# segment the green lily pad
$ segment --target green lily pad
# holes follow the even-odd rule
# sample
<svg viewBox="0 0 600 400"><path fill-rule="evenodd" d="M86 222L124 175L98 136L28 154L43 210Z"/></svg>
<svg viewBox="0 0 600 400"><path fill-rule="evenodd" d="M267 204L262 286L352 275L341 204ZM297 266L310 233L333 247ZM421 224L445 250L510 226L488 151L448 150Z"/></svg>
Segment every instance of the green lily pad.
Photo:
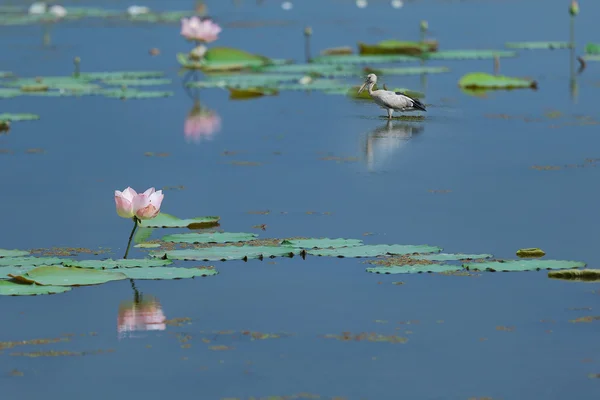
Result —
<svg viewBox="0 0 600 400"><path fill-rule="evenodd" d="M586 61L600 61L600 54L590 54L583 56L583 59Z"/></svg>
<svg viewBox="0 0 600 400"><path fill-rule="evenodd" d="M17 274L19 275L29 271L35 268L36 268L36 266L30 265L25 265L21 266L0 266L0 279L10 279L10 274L14 274L13 275Z"/></svg>
<svg viewBox="0 0 600 400"><path fill-rule="evenodd" d="M158 248L162 246L158 243L140 243L138 244L137 244L133 247L140 248Z"/></svg>
<svg viewBox="0 0 600 400"><path fill-rule="evenodd" d="M437 51L438 47L438 42L434 40L420 42L410 41L386 40L374 45L359 42L358 45L360 54L378 55L385 54L419 55L424 53Z"/></svg>
<svg viewBox="0 0 600 400"><path fill-rule="evenodd" d="M154 258L147 259L121 259L115 260L111 259L103 260L77 260L62 263L67 267L74 267L94 269L104 269L127 268L136 268L161 267L172 264L172 260L162 260Z"/></svg>
<svg viewBox="0 0 600 400"><path fill-rule="evenodd" d="M308 254L320 256L345 257L353 257L357 258L364 257L375 257L385 255L403 255L419 253L421 254L428 253L436 253L442 251L441 247L425 245L363 245L361 246L357 246L334 249L319 249L306 251Z"/></svg>
<svg viewBox="0 0 600 400"><path fill-rule="evenodd" d="M118 86L149 86L168 85L173 82L169 79L135 79L132 78L128 79L111 79L104 81L107 85Z"/></svg>
<svg viewBox="0 0 600 400"><path fill-rule="evenodd" d="M567 269L569 270L548 271L548 277L552 279L568 280L575 281L579 281L596 282L600 281L600 269L585 269L581 270L573 269Z"/></svg>
<svg viewBox="0 0 600 400"><path fill-rule="evenodd" d="M197 249L193 249L151 252L150 256L161 258L166 254L167 259L197 261L220 261L263 258L282 256L291 256L295 254L299 254L302 250L298 248L280 246L227 246L225 247L213 247Z"/></svg>
<svg viewBox="0 0 600 400"><path fill-rule="evenodd" d="M13 281L4 280L0 280L0 295L11 296L36 295L55 294L59 293L63 293L71 290L71 287L49 286L43 286L32 284L28 284L20 283Z"/></svg>
<svg viewBox="0 0 600 400"><path fill-rule="evenodd" d="M173 92L163 91L143 91L132 89L106 89L104 90L97 91L97 93L109 98L116 98L124 100L129 99L141 99L172 97L175 94Z"/></svg>
<svg viewBox="0 0 600 400"><path fill-rule="evenodd" d="M516 57L517 53L513 51L495 50L448 50L446 51L441 51L424 54L420 57L430 60L464 60L487 59L493 59L496 57L502 58L509 57Z"/></svg>
<svg viewBox="0 0 600 400"><path fill-rule="evenodd" d="M274 74L246 73L248 74L225 75L221 74L212 76L208 75L206 80L188 83L187 86L191 87L206 88L218 87L235 88L259 88L264 87L277 88L278 85L285 82L295 83L305 75L293 74Z"/></svg>
<svg viewBox="0 0 600 400"><path fill-rule="evenodd" d="M222 243L239 242L250 241L256 238L258 235L251 233L233 233L225 232L223 233L217 232L211 233L193 233L173 234L164 236L162 240L166 242L187 243L192 243L196 244L203 243Z"/></svg>
<svg viewBox="0 0 600 400"><path fill-rule="evenodd" d="M0 249L0 258L3 257L16 257L29 255L31 253L28 251L20 250L12 249L14 250L4 249ZM2 120L1 115L0 116L0 120Z"/></svg>
<svg viewBox="0 0 600 400"><path fill-rule="evenodd" d="M337 64L341 65L362 64L391 63L400 62L412 62L421 60L417 57L402 55L376 55L364 56L351 54L353 55L325 55L316 57L312 59L312 63L319 64Z"/></svg>
<svg viewBox="0 0 600 400"><path fill-rule="evenodd" d="M590 43L588 43L585 48L585 53L591 55L600 55L600 44Z"/></svg>
<svg viewBox="0 0 600 400"><path fill-rule="evenodd" d="M473 73L468 73L461 78L459 82L459 87L467 89L505 89L528 88L537 89L537 82L529 79L508 77L500 75L494 75L478 72Z"/></svg>
<svg viewBox="0 0 600 400"><path fill-rule="evenodd" d="M490 254L462 254L460 253L456 254L442 253L437 254L419 255L410 257L416 260L441 261L465 260L484 259L490 258L494 257Z"/></svg>
<svg viewBox="0 0 600 400"><path fill-rule="evenodd" d="M404 265L400 266L378 267L370 267L365 270L370 273L383 274L403 274L426 273L437 273L454 272L462 270L463 268L459 266L438 264L431 264L427 265Z"/></svg>
<svg viewBox="0 0 600 400"><path fill-rule="evenodd" d="M80 79L91 81L100 80L100 81L119 80L139 80L153 78L159 78L164 76L164 72L160 71L115 71L113 72L101 72L83 73L80 75Z"/></svg>
<svg viewBox="0 0 600 400"><path fill-rule="evenodd" d="M181 219L172 215L161 212L157 217L149 220L144 220L139 223L139 227L152 228L188 228L192 229L206 225L217 225L221 217L215 216L198 217L187 219Z"/></svg>
<svg viewBox="0 0 600 400"><path fill-rule="evenodd" d="M446 67L434 67L421 66L417 67L405 67L383 68L373 68L367 67L364 69L364 73L374 73L378 75L415 75L430 74L445 73L450 71L450 69Z"/></svg>
<svg viewBox="0 0 600 400"><path fill-rule="evenodd" d="M542 49L551 49L549 50L558 49L566 49L571 48L571 44L569 42L553 41L546 42L542 41L537 42L510 42L505 44L506 48L517 49L531 50Z"/></svg>
<svg viewBox="0 0 600 400"><path fill-rule="evenodd" d="M0 88L0 98L12 98L16 97L21 96L24 94L20 89L10 88Z"/></svg>
<svg viewBox="0 0 600 400"><path fill-rule="evenodd" d="M168 267L164 267L160 268L142 268L128 269L121 271L124 274L131 279L152 279L156 280L177 279L212 276L218 274L217 270L213 268L200 267L196 268Z"/></svg>
<svg viewBox="0 0 600 400"><path fill-rule="evenodd" d="M0 266L17 266L32 265L36 266L45 265L52 265L59 264L70 261L72 261L68 259L64 259L53 257L40 257L24 256L22 257L18 256L13 257L8 257L0 258Z"/></svg>
<svg viewBox="0 0 600 400"><path fill-rule="evenodd" d="M153 228L149 228L139 227L138 225L138 229L136 231L133 239L135 243L140 244L141 244L147 241L151 236L154 230Z"/></svg>
<svg viewBox="0 0 600 400"><path fill-rule="evenodd" d="M100 89L99 85L91 83L87 80L70 76L51 76L49 77L23 78L10 81L3 83L7 86L18 87L23 91L29 92L42 91L53 89L71 91L76 91L89 92L95 90Z"/></svg>
<svg viewBox="0 0 600 400"><path fill-rule="evenodd" d="M487 271L493 272L498 271L514 272L523 271L532 271L544 269L566 269L581 268L585 267L586 263L573 261L549 260L510 260L506 261L494 261L478 263L467 263L462 266L470 270Z"/></svg>
<svg viewBox="0 0 600 400"><path fill-rule="evenodd" d="M18 281L28 283L35 283L39 285L58 286L74 286L95 285L118 280L127 279L126 275L120 272L87 269L72 267L48 266L42 266L33 269L23 274L11 274L10 276Z"/></svg>
<svg viewBox="0 0 600 400"><path fill-rule="evenodd" d="M305 75L309 75L329 77L346 76L353 76L361 74L361 70L353 66L322 64L317 64L312 63L308 64L297 64L275 65L271 65L260 67L258 71L275 74L292 74L300 78Z"/></svg>
<svg viewBox="0 0 600 400"><path fill-rule="evenodd" d="M37 115L33 114L19 114L4 113L0 114L0 121L8 121L13 122L22 121L26 121L37 120L41 118ZM0 258L1 256L1 251L3 250L0 250Z"/></svg>
<svg viewBox="0 0 600 400"><path fill-rule="evenodd" d="M230 95L230 99L235 100L244 100L249 99L266 96L273 96L278 94L278 91L276 89L268 88L247 88L243 89L237 88L228 88Z"/></svg>
<svg viewBox="0 0 600 400"><path fill-rule="evenodd" d="M200 63L203 70L208 71L230 71L272 64L278 64L285 63L288 61L282 60L273 60L261 55L253 54L239 49L224 47L212 47L205 53L203 61Z"/></svg>
<svg viewBox="0 0 600 400"><path fill-rule="evenodd" d="M362 240L337 238L336 239L324 238L319 239L305 239L283 240L281 244L282 245L306 249L329 248L336 248L356 246L362 245Z"/></svg>
<svg viewBox="0 0 600 400"><path fill-rule="evenodd" d="M515 254L519 257L541 257L545 256L546 253L542 250L538 248L526 248L524 249L519 249Z"/></svg>

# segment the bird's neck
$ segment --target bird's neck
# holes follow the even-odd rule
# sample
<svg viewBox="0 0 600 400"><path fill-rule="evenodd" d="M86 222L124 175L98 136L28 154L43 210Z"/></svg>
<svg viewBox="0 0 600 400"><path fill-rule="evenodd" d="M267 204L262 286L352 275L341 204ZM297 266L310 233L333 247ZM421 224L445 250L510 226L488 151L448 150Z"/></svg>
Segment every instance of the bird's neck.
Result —
<svg viewBox="0 0 600 400"><path fill-rule="evenodd" d="M373 93L373 88L375 84L376 83L370 83L368 86L368 92L371 96Z"/></svg>

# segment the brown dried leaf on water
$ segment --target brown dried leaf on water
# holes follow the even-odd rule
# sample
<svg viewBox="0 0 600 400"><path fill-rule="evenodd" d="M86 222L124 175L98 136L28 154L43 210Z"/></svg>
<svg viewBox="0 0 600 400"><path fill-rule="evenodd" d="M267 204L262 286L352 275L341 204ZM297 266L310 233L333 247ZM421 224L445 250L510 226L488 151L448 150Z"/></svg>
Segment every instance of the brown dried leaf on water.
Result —
<svg viewBox="0 0 600 400"><path fill-rule="evenodd" d="M145 151L144 156L151 157L167 157L171 154L170 153L164 152L157 153L151 152L146 152Z"/></svg>
<svg viewBox="0 0 600 400"><path fill-rule="evenodd" d="M234 347L222 345L217 345L215 346L209 346L209 349L215 351L222 351L233 350L234 348Z"/></svg>
<svg viewBox="0 0 600 400"><path fill-rule="evenodd" d="M0 154L14 154L14 152L12 150L8 149L0 149Z"/></svg>
<svg viewBox="0 0 600 400"><path fill-rule="evenodd" d="M515 329L515 327L513 326L496 326L496 330L499 331L513 332Z"/></svg>
<svg viewBox="0 0 600 400"><path fill-rule="evenodd" d="M164 324L171 326L178 326L178 327L191 324L192 319L189 317L179 317L181 318L177 318L169 319L164 321Z"/></svg>
<svg viewBox="0 0 600 400"><path fill-rule="evenodd" d="M588 377L591 379L600 379L600 373L592 373L588 374Z"/></svg>
<svg viewBox="0 0 600 400"><path fill-rule="evenodd" d="M152 48L149 50L149 54L152 56L156 56L160 54L160 50L157 48Z"/></svg>
<svg viewBox="0 0 600 400"><path fill-rule="evenodd" d="M249 211L246 213L251 214L264 215L268 215L271 211L269 210L266 210L262 211Z"/></svg>
<svg viewBox="0 0 600 400"><path fill-rule="evenodd" d="M17 369L14 369L9 372L10 377L11 376L16 377L20 377L24 376L24 373L21 371Z"/></svg>
<svg viewBox="0 0 600 400"><path fill-rule="evenodd" d="M401 343L406 343L408 340L408 338L392 335L387 336L375 333L365 333L353 334L350 332L342 332L341 336L332 334L323 335L322 337L328 339L333 339L343 341L359 341L378 342Z"/></svg>
<svg viewBox="0 0 600 400"><path fill-rule="evenodd" d="M87 254L98 255L108 253L112 250L108 248L92 249L80 247L52 247L50 248L35 248L30 250L30 253L34 255L62 257L76 256L80 254Z"/></svg>
<svg viewBox="0 0 600 400"><path fill-rule="evenodd" d="M391 283L394 285L404 285L404 282L400 281L396 281Z"/></svg>
<svg viewBox="0 0 600 400"><path fill-rule="evenodd" d="M30 154L42 154L46 152L44 149L40 148L30 148L25 151L25 153Z"/></svg>
<svg viewBox="0 0 600 400"><path fill-rule="evenodd" d="M260 166L263 164L259 162L245 161L233 161L229 164L240 166Z"/></svg>
<svg viewBox="0 0 600 400"><path fill-rule="evenodd" d="M411 255L402 255L400 256L387 256L383 258L377 258L379 259L365 261L364 263L389 267L393 266L404 265L425 265L438 264L435 262L424 259L414 259L409 256Z"/></svg>
<svg viewBox="0 0 600 400"><path fill-rule="evenodd" d="M260 225L255 225L251 227L254 229L260 229L264 231L266 231L267 225L265 224L258 224Z"/></svg>
<svg viewBox="0 0 600 400"><path fill-rule="evenodd" d="M41 339L36 339L20 341L14 341L0 342L0 350L13 348L17 346L32 345L38 345L51 344L65 342L69 342L71 339L68 337L59 337L61 338Z"/></svg>
<svg viewBox="0 0 600 400"><path fill-rule="evenodd" d="M76 352L68 351L55 351L53 350L49 351L27 352L18 352L10 353L10 356L20 356L32 358L47 357L75 356L81 356L103 354L112 353L116 350L112 349L108 349L106 350L100 349L99 350Z"/></svg>
<svg viewBox="0 0 600 400"><path fill-rule="evenodd" d="M581 317L576 319L570 320L569 321L569 322L574 323L590 323L596 321L600 321L600 316L584 316L586 317Z"/></svg>
<svg viewBox="0 0 600 400"><path fill-rule="evenodd" d="M558 170L562 169L561 168L560 166L552 166L548 165L546 166L534 165L529 168L541 171Z"/></svg>
<svg viewBox="0 0 600 400"><path fill-rule="evenodd" d="M185 188L185 186L183 185L176 185L174 186L166 186L162 188L163 191L172 190L184 190Z"/></svg>

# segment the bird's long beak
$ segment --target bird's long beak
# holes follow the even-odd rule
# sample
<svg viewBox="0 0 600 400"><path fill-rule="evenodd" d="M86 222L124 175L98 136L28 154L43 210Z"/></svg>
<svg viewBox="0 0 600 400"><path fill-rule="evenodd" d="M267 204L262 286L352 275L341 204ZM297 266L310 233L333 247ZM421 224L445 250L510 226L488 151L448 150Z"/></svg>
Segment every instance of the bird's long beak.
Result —
<svg viewBox="0 0 600 400"><path fill-rule="evenodd" d="M364 90L367 84L367 82L364 82L366 83L362 83L364 84L359 88L358 93L359 94Z"/></svg>

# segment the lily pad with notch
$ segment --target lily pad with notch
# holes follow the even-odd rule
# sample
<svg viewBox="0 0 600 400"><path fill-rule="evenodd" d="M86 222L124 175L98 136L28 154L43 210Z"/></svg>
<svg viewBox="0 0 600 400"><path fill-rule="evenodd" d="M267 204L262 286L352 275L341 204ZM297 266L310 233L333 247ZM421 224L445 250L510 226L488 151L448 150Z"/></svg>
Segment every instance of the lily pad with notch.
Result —
<svg viewBox="0 0 600 400"><path fill-rule="evenodd" d="M348 239L338 238L334 239L326 238L317 239L319 238L309 239L287 239L282 241L281 244L283 246L289 246L303 249L334 248L350 247L355 246L359 246L363 244L362 240L354 239Z"/></svg>
<svg viewBox="0 0 600 400"><path fill-rule="evenodd" d="M149 258L145 259L119 259L115 260L111 259L103 260L79 260L64 262L64 266L69 267L73 267L93 269L104 269L127 268L139 268L162 267L169 265L173 263L171 260L162 260L154 258Z"/></svg>
<svg viewBox="0 0 600 400"><path fill-rule="evenodd" d="M210 247L206 248L151 252L150 255L153 257L171 259L177 260L198 261L217 261L238 260L257 259L279 257L290 257L296 254L300 254L303 250L298 248L283 246L226 246L224 247Z"/></svg>
<svg viewBox="0 0 600 400"><path fill-rule="evenodd" d="M23 274L11 274L10 276L19 282L30 283L35 283L39 285L58 286L74 286L95 285L113 281L127 279L126 275L120 272L88 269L72 267L50 266L42 266L33 269Z"/></svg>
<svg viewBox="0 0 600 400"><path fill-rule="evenodd" d="M319 256L344 257L360 258L363 257L374 257L386 255L400 255L417 254L436 253L442 251L441 247L425 245L360 245L362 246L357 246L333 249L316 249L308 250L307 254Z"/></svg>

